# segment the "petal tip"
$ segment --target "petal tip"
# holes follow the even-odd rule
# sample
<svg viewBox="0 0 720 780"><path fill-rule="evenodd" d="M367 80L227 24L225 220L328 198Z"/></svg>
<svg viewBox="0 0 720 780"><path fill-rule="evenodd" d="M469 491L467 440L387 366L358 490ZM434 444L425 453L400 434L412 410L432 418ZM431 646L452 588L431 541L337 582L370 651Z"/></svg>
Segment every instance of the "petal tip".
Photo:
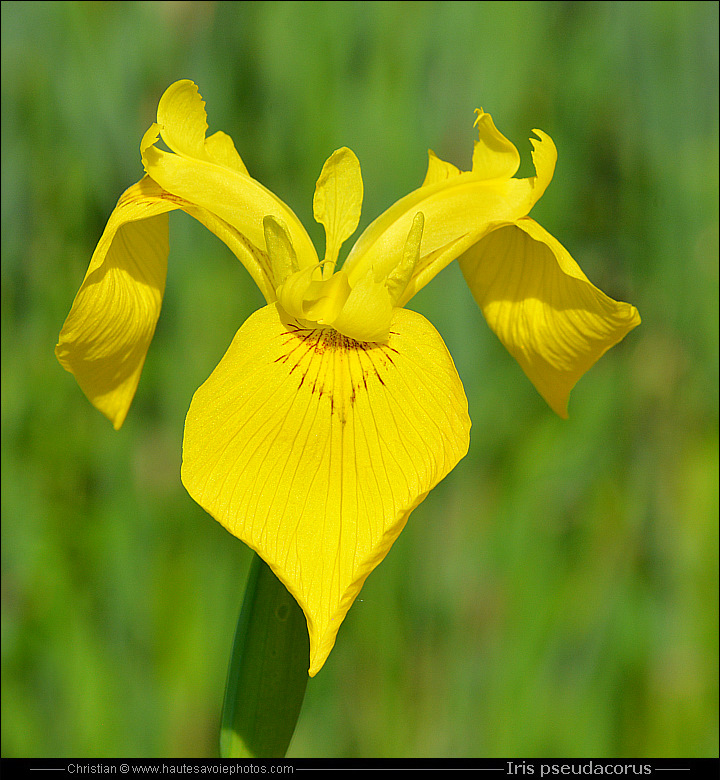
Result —
<svg viewBox="0 0 720 780"><path fill-rule="evenodd" d="M152 123L148 130L144 134L140 144L141 156L145 154L145 152L159 140L159 138L161 127L156 123Z"/></svg>
<svg viewBox="0 0 720 780"><path fill-rule="evenodd" d="M553 408L553 410L561 419L565 420L569 420L569 415L567 407L567 399L564 405L559 407Z"/></svg>
<svg viewBox="0 0 720 780"><path fill-rule="evenodd" d="M476 116L473 127L476 127L482 121L485 116L491 116L486 113L482 107L481 108L477 108L474 112Z"/></svg>

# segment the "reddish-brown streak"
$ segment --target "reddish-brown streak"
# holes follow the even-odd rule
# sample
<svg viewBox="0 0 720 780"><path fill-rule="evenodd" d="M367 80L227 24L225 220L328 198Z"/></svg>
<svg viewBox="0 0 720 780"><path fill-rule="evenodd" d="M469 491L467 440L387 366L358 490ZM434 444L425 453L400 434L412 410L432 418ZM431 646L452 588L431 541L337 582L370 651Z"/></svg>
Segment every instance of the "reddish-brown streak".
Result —
<svg viewBox="0 0 720 780"><path fill-rule="evenodd" d="M294 334L291 337L291 339L299 339L300 343L297 343L290 351L276 359L275 362L284 361L288 360L292 354L302 347L308 339L312 337L314 331L308 331L306 335L298 336ZM289 346L290 340L283 345L285 346ZM308 345L307 349L311 348Z"/></svg>
<svg viewBox="0 0 720 780"><path fill-rule="evenodd" d="M159 196L161 199L180 204L189 202L166 191L162 191Z"/></svg>
<svg viewBox="0 0 720 780"><path fill-rule="evenodd" d="M368 394L369 388L367 378L372 370L381 384L387 386L379 370L383 367L395 366L395 362L389 353L401 354L392 346L356 341L331 329L322 330L303 328L296 323L288 323L283 346L288 351L276 358L275 362L289 363L293 359L288 375L302 367L304 360L312 360L311 353L322 357L328 350L337 354L337 358L349 368L347 361L349 352L353 351L367 355L367 361L360 360L359 365L362 384L350 375L350 394L346 398L335 393L332 381L326 382L324 378L325 374L322 370L316 372L311 387L308 379L309 392L317 396L318 402L325 394L329 398L331 415L338 412L344 425L346 421L345 405L352 407L358 402L357 390L363 387ZM309 365L305 366L297 386L298 391L302 388L309 373Z"/></svg>

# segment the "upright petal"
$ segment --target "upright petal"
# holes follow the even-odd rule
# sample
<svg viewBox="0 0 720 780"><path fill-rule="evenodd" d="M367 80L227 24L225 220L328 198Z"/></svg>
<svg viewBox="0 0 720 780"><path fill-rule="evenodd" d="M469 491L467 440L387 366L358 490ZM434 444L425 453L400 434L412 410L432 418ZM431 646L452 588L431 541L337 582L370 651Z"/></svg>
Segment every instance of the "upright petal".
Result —
<svg viewBox="0 0 720 780"><path fill-rule="evenodd" d="M324 165L317 183L313 201L314 220L324 225L326 236L326 246L325 261L334 264L337 260L340 247L352 234L356 230L360 218L363 196L363 186L359 162L356 156L350 149L343 147L333 153Z"/></svg>
<svg viewBox="0 0 720 780"><path fill-rule="evenodd" d="M582 375L609 349L640 323L639 313L632 305L612 300L590 282L564 247L531 218L523 218L514 223L497 228L466 252L460 259L460 265L466 280L488 323L553 410L562 417L567 417L568 394Z"/></svg>
<svg viewBox="0 0 720 780"><path fill-rule="evenodd" d="M219 165L233 170L244 175L249 176L246 166L237 152L231 137L222 131L218 131L205 139L205 149L208 155L213 162Z"/></svg>
<svg viewBox="0 0 720 780"><path fill-rule="evenodd" d="M205 138L208 127L204 101L200 97L197 87L192 81L183 80L174 83L166 90L159 102L157 114L158 121L155 126L170 149L178 154L193 158L202 159L234 170L245 175L249 175L247 169L235 148L231 137L221 131Z"/></svg>
<svg viewBox="0 0 720 780"><path fill-rule="evenodd" d="M174 83L166 89L158 104L157 120L164 141L173 152L190 157L201 159L209 159L205 149L205 138L208 127L204 101L200 96L196 86L191 80L182 80Z"/></svg>
<svg viewBox="0 0 720 780"><path fill-rule="evenodd" d="M412 511L468 450L470 424L464 393L454 365L439 335L423 317L408 310L396 310L388 344L376 345L353 341L330 329L305 329L283 316L273 304L254 313L239 330L229 350L207 382L196 392L187 416L183 449L182 480L191 496L230 531L260 554L297 600L307 617L311 646L310 675L320 670L334 643L339 626L369 573L384 558Z"/></svg>
<svg viewBox="0 0 720 780"><path fill-rule="evenodd" d="M533 140L536 176L526 179L509 178L517 168L518 154L514 146L497 131L489 115L479 112L478 125L479 140L475 144L472 172L462 172L430 153L428 171L423 186L398 201L372 223L362 234L351 251L345 264L351 285L366 273L368 268L373 268L377 276L388 276L401 260L404 246L416 213L423 212L425 219L420 256L411 279L397 305L403 306L440 271L469 248L498 224L513 221L527 215L552 178L556 153L552 140L540 132L540 140Z"/></svg>
<svg viewBox="0 0 720 780"><path fill-rule="evenodd" d="M441 183L462 173L456 166L451 163L441 160L432 150L428 150L428 167L426 176L421 186L426 187L434 184Z"/></svg>
<svg viewBox="0 0 720 780"><path fill-rule="evenodd" d="M472 164L472 173L487 179L509 179L517 172L520 162L520 156L516 147L504 136L497 129L490 115L479 109L476 113L476 120L475 125L478 129L479 138L474 145Z"/></svg>
<svg viewBox="0 0 720 780"><path fill-rule="evenodd" d="M228 137L204 139L207 126L204 104L195 85L188 80L171 85L162 97L158 111L158 123L154 125L143 140L141 151L145 171L167 191L217 216L243 236L255 250L265 251L263 218L269 216L286 225L301 268L317 264L317 255L310 239L296 215L285 203L249 175L239 157L233 156ZM174 153L163 151L155 145L158 133Z"/></svg>
<svg viewBox="0 0 720 780"><path fill-rule="evenodd" d="M168 211L182 209L200 221L226 243L249 270L268 301L274 301L275 295L269 260L264 253L249 245L245 238L218 217L165 191L147 176L122 195L110 218L93 255L83 282L61 331L56 354L61 364L73 374L87 397L118 429L123 423L135 393L160 312L166 277L168 250Z"/></svg>

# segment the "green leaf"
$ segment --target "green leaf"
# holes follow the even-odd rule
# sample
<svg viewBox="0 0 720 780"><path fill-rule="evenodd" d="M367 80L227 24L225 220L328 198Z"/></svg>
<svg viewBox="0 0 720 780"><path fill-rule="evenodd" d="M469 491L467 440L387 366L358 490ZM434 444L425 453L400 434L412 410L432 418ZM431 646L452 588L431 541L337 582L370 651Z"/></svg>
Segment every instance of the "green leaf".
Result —
<svg viewBox="0 0 720 780"><path fill-rule="evenodd" d="M284 757L295 729L308 681L309 643L306 620L296 601L259 556L254 555L233 645L223 710L220 741L220 753L223 758L240 757Z"/></svg>

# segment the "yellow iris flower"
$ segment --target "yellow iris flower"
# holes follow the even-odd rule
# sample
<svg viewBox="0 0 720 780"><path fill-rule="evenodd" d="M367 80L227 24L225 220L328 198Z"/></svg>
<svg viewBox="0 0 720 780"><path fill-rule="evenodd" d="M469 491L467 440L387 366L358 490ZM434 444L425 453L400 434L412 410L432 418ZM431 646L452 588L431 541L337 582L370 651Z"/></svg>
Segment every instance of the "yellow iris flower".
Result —
<svg viewBox="0 0 720 780"><path fill-rule="evenodd" d="M340 269L336 264L340 247L358 228L363 192L359 161L347 147L336 151L324 165L314 194L314 217L325 227L326 247L322 262L294 211L249 175L229 136L220 131L206 138L206 111L196 86L186 79L171 85L160 100L156 120L141 141L145 177L122 195L99 242L56 346L57 359L73 374L90 401L119 429L132 401L161 308L167 267L169 211L180 209L195 217L227 244L255 280L268 303L243 324L214 372L195 394L186 419L181 480L190 494L202 507L261 556L295 598L307 617L310 642L309 675L317 674L333 647L339 626L369 574L385 556L413 510L468 451L470 422L463 387L441 336L424 317L404 307L418 291L455 258L488 323L554 411L565 418L569 391L594 362L641 321L634 306L614 301L592 285L566 250L528 215L553 176L557 150L548 135L535 129L533 158L536 176L518 180L519 153L480 109L471 170L465 173L431 153L424 184L391 206L362 233ZM159 136L170 151L158 147Z"/></svg>

